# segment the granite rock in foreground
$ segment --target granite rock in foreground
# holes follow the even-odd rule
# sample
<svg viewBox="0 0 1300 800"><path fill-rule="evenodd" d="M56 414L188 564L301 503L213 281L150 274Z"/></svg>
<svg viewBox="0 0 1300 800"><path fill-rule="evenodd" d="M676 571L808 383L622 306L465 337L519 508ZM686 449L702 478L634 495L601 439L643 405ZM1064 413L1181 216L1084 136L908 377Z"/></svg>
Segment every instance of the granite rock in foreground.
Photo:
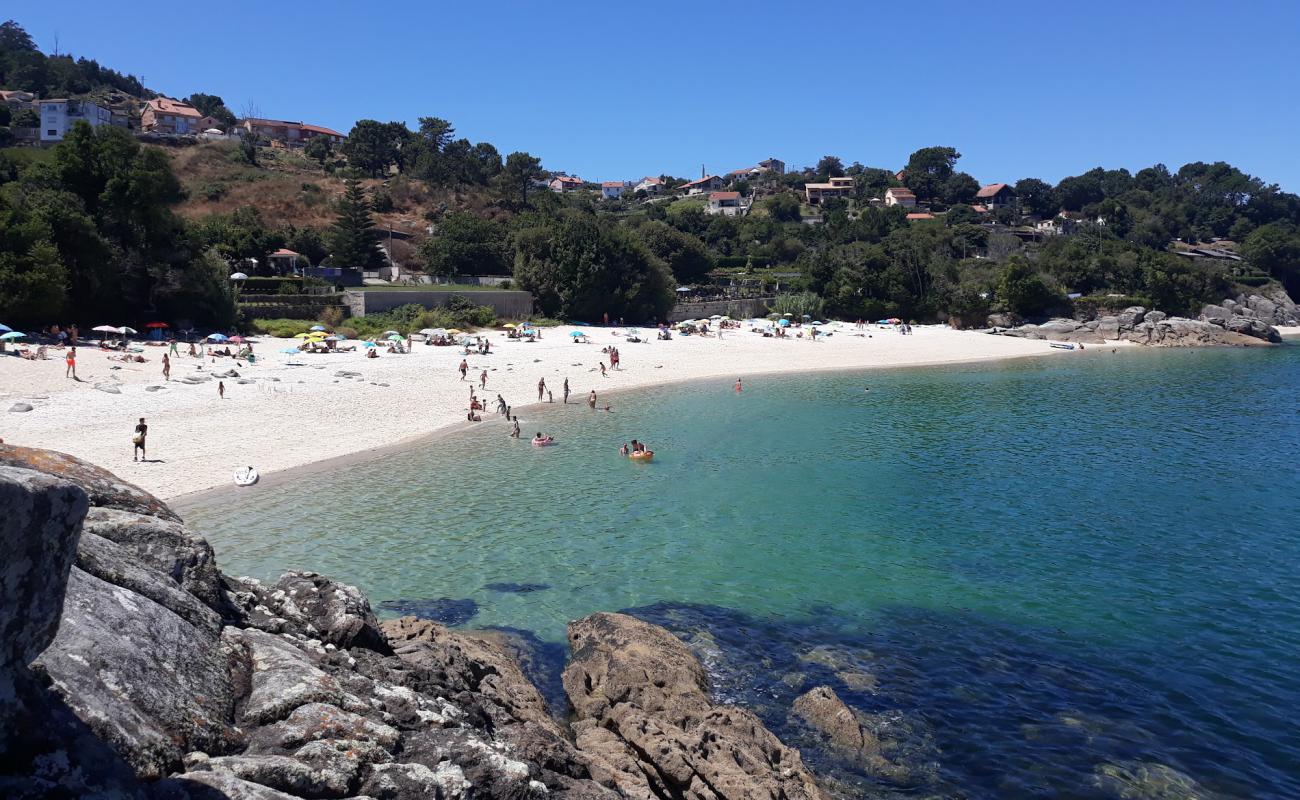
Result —
<svg viewBox="0 0 1300 800"><path fill-rule="evenodd" d="M0 501L9 512L0 525L0 546L7 557L0 572L0 795L7 798L104 797L191 800L202 798L542 798L823 798L797 751L785 746L749 711L712 702L704 672L696 657L668 631L624 615L599 614L571 624L573 660L563 680L578 719L572 727L556 718L499 633L465 633L412 617L378 623L364 594L312 572L290 572L272 584L221 575L209 546L159 500L92 465L66 455L0 444Z"/></svg>

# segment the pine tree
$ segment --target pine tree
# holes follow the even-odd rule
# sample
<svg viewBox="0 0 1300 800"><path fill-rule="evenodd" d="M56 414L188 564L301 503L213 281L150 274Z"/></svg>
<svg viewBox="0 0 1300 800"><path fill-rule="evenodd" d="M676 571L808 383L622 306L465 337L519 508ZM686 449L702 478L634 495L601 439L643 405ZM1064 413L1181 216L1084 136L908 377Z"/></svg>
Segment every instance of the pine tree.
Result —
<svg viewBox="0 0 1300 800"><path fill-rule="evenodd" d="M360 269L377 268L383 265L383 258L377 247L379 239L371 214L371 207L363 190L357 181L351 180L346 183L345 193L339 204L337 219L330 232L331 264L337 267Z"/></svg>

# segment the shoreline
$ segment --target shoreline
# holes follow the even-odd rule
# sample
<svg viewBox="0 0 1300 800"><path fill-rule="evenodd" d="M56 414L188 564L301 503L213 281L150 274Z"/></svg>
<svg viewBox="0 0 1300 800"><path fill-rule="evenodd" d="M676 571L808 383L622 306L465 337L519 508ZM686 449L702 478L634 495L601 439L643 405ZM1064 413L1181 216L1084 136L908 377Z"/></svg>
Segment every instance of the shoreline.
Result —
<svg viewBox="0 0 1300 800"><path fill-rule="evenodd" d="M466 427L467 382L459 379L460 348L416 345L412 354L366 359L360 352L311 356L278 352L295 340L258 338L259 364L236 368L240 377L226 379L226 397L218 400L213 372L235 367L230 359L174 358L171 383L162 382L159 363L165 347L144 347L145 364L118 363L94 348L78 349L79 383L65 379L61 354L41 363L0 357L0 404L28 403L34 410L0 415L0 438L7 442L62 451L101 465L170 503L184 504L200 494L232 487L233 471L251 463L271 485L305 474L363 463ZM701 380L939 366L982 363L1035 356L1089 355L1050 348L1047 342L918 325L912 337L870 327L861 338L845 323L824 341L764 338L744 330L728 330L723 339L679 336L668 342L626 343L616 328L584 328L592 343L572 345L567 326L548 329L536 344L507 340L499 330L483 332L494 346L490 356L468 355L470 376L489 371L488 389L479 390L490 408L500 392L519 416L552 405L533 401L539 376L554 393L568 376L578 406L593 387L602 399L629 391ZM130 461L132 428L140 415L150 424L149 463ZM602 378L598 368L605 345L619 346L624 367ZM179 382L190 375L204 378L197 385ZM1118 342L1107 346L1132 348L1140 345Z"/></svg>
<svg viewBox="0 0 1300 800"><path fill-rule="evenodd" d="M256 491L260 486L277 487L301 478L332 469L367 464L407 450L412 447L438 441L448 436L489 427L508 428L503 419L493 415L485 418L483 423L456 422L388 444L318 460L262 474L256 486L244 488L231 485L218 485L163 499L180 514L191 504L203 503L215 497L237 497L241 492ZM625 397L651 389L703 384L721 379L728 379L730 374L743 379L856 373L863 374L881 371L914 370L960 366L985 366L1001 362L1048 358L1065 351L1053 350L1046 353L1022 353L977 360L964 359L927 363L856 367L827 367L792 370L782 369L677 378L614 389L601 394L601 399ZM563 413L564 403L533 403L512 408L513 412ZM586 402L571 402L567 405L580 409ZM1090 358L1093 354L1086 350L1082 355Z"/></svg>

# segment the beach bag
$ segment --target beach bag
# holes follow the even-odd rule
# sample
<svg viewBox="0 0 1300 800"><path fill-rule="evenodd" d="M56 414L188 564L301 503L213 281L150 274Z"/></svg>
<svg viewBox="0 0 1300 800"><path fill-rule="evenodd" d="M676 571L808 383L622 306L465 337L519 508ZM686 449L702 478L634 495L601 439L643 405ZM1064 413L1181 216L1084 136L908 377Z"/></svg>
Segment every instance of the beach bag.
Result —
<svg viewBox="0 0 1300 800"><path fill-rule="evenodd" d="M145 439L144 435L140 433L136 433L132 438L133 444L138 446L143 444Z"/></svg>

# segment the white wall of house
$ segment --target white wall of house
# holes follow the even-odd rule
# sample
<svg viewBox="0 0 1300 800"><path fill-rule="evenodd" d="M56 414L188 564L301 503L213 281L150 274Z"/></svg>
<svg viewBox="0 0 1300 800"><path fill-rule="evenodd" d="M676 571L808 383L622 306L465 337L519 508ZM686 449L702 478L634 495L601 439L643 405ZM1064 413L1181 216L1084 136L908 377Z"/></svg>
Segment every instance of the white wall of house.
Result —
<svg viewBox="0 0 1300 800"><path fill-rule="evenodd" d="M620 186L610 187L602 186L602 195L604 199L620 199L624 187Z"/></svg>
<svg viewBox="0 0 1300 800"><path fill-rule="evenodd" d="M39 103L41 124L40 129L40 141L57 142L64 138L76 122L84 121L93 127L112 124L112 112L93 103L78 101L63 101L57 102L43 101Z"/></svg>

